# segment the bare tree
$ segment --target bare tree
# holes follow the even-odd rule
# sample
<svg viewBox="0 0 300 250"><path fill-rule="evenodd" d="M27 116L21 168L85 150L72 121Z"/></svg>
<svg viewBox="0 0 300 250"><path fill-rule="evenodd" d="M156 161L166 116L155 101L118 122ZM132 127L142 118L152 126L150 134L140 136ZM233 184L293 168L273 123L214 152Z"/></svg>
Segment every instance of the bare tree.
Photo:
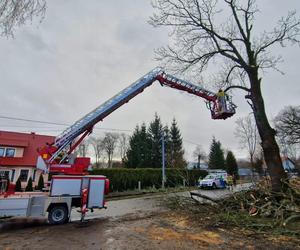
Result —
<svg viewBox="0 0 300 250"><path fill-rule="evenodd" d="M126 154L129 144L129 138L125 133L121 133L119 136L119 151L122 162L125 158Z"/></svg>
<svg viewBox="0 0 300 250"><path fill-rule="evenodd" d="M254 169L254 156L256 151L258 139L258 134L254 119L252 115L253 114L251 114L246 117L242 118L238 118L236 122L235 136L238 138L240 143L243 148L247 149L249 156L252 169Z"/></svg>
<svg viewBox="0 0 300 250"><path fill-rule="evenodd" d="M283 146L281 143L281 150L283 153L283 155L287 157L293 161L296 162L300 155L300 144L286 144L286 142Z"/></svg>
<svg viewBox="0 0 300 250"><path fill-rule="evenodd" d="M100 163L101 156L104 150L103 143L103 139L94 137L90 137L89 140L89 144L93 146L92 147L94 151L95 159L95 163L97 167L101 164Z"/></svg>
<svg viewBox="0 0 300 250"><path fill-rule="evenodd" d="M291 144L299 144L300 142L300 106L288 106L283 109L275 118L274 123L275 121L275 129L276 127L278 137L288 145Z"/></svg>
<svg viewBox="0 0 300 250"><path fill-rule="evenodd" d="M246 98L253 111L260 136L265 159L272 181L272 190L280 190L282 186L282 178L286 178L279 153L279 148L275 139L275 131L270 125L265 110L261 88L262 80L261 75L263 70L270 68L275 69L281 58L280 56L271 56L269 49L275 45L299 44L300 22L296 17L296 11L289 12L286 17L281 18L273 30L264 32L258 36L254 34L255 14L259 11L254 0L178 0L157 0L152 3L156 11L149 22L156 27L163 26L171 27L172 31L171 35L175 38L168 46L157 50L158 59L170 69L179 72L202 74L207 68L220 69L215 75L216 81L227 87L225 91L237 88L246 91Z"/></svg>
<svg viewBox="0 0 300 250"><path fill-rule="evenodd" d="M196 147L193 153L193 157L197 160L197 167L200 168L201 160L202 159L203 161L206 157L206 154L202 147L199 145L197 146Z"/></svg>
<svg viewBox="0 0 300 250"><path fill-rule="evenodd" d="M256 150L256 152L253 158L253 168L261 177L264 173L264 169L263 164L264 166L263 162L264 163L263 153L260 147L260 150Z"/></svg>
<svg viewBox="0 0 300 250"><path fill-rule="evenodd" d="M29 21L32 21L34 17L39 17L41 22L43 18L46 10L46 0L2 0L0 3L0 30L2 36L12 36L14 32L14 27L22 25Z"/></svg>
<svg viewBox="0 0 300 250"><path fill-rule="evenodd" d="M279 135L278 137L278 141L280 148L280 150L283 156L288 158L295 162L296 162L298 157L299 157L300 149L300 145L299 143L293 144L295 143L287 143L287 142L283 136Z"/></svg>
<svg viewBox="0 0 300 250"><path fill-rule="evenodd" d="M81 142L75 151L76 155L83 157L86 157L88 152L89 146L89 141L87 140L85 140Z"/></svg>
<svg viewBox="0 0 300 250"><path fill-rule="evenodd" d="M102 144L103 148L107 155L108 159L108 167L111 168L112 166L112 161L115 149L116 148L119 136L119 135L115 133L107 132L104 137L102 141Z"/></svg>

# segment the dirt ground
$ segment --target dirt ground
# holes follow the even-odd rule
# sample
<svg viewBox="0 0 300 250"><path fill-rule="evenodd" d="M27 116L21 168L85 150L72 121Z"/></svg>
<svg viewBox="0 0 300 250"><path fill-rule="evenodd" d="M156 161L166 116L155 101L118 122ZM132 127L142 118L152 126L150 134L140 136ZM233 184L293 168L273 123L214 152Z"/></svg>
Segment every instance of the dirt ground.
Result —
<svg viewBox="0 0 300 250"><path fill-rule="evenodd" d="M217 227L211 228L206 225L199 225L186 214L182 212L165 212L167 211L137 215L133 214L114 219L95 219L83 224L76 222L71 223L60 226L41 225L23 229L19 229L9 230L0 234L0 249L104 249L189 249L295 249L300 249L300 240L295 238L279 236L258 235L250 231L242 231L236 228L226 229Z"/></svg>

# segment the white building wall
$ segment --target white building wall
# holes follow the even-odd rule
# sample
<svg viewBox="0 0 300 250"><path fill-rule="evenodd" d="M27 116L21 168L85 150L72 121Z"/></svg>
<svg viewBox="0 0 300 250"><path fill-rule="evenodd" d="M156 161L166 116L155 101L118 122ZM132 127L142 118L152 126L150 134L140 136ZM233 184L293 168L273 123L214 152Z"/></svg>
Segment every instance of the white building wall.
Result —
<svg viewBox="0 0 300 250"><path fill-rule="evenodd" d="M15 150L15 156L13 157L23 157L24 149L25 148L15 148L16 152Z"/></svg>

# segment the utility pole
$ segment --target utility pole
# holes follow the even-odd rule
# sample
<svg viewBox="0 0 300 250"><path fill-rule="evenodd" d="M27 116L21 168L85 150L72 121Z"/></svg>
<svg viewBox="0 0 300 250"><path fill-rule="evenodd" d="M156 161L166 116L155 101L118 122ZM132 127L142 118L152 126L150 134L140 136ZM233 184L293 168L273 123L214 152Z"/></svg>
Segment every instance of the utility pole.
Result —
<svg viewBox="0 0 300 250"><path fill-rule="evenodd" d="M200 166L201 156L202 155L198 154L198 159L197 168L200 169Z"/></svg>
<svg viewBox="0 0 300 250"><path fill-rule="evenodd" d="M164 130L162 133L161 143L162 141L162 188L165 188L165 183L166 179L165 172L165 145L164 134Z"/></svg>

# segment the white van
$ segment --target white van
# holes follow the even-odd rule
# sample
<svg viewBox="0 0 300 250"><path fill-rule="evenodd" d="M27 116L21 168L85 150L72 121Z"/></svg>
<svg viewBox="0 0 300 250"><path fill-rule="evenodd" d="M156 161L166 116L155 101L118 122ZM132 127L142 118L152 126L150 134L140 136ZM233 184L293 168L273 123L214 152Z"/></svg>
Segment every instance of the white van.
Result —
<svg viewBox="0 0 300 250"><path fill-rule="evenodd" d="M208 174L204 179L200 180L199 179L198 186L200 188L210 188L214 189L219 188L224 188L227 186L222 183L221 179L225 180L222 176L221 174Z"/></svg>
<svg viewBox="0 0 300 250"><path fill-rule="evenodd" d="M210 174L216 175L221 178L221 176L226 183L227 181L227 177L228 175L226 171L224 170L210 170L209 173Z"/></svg>

